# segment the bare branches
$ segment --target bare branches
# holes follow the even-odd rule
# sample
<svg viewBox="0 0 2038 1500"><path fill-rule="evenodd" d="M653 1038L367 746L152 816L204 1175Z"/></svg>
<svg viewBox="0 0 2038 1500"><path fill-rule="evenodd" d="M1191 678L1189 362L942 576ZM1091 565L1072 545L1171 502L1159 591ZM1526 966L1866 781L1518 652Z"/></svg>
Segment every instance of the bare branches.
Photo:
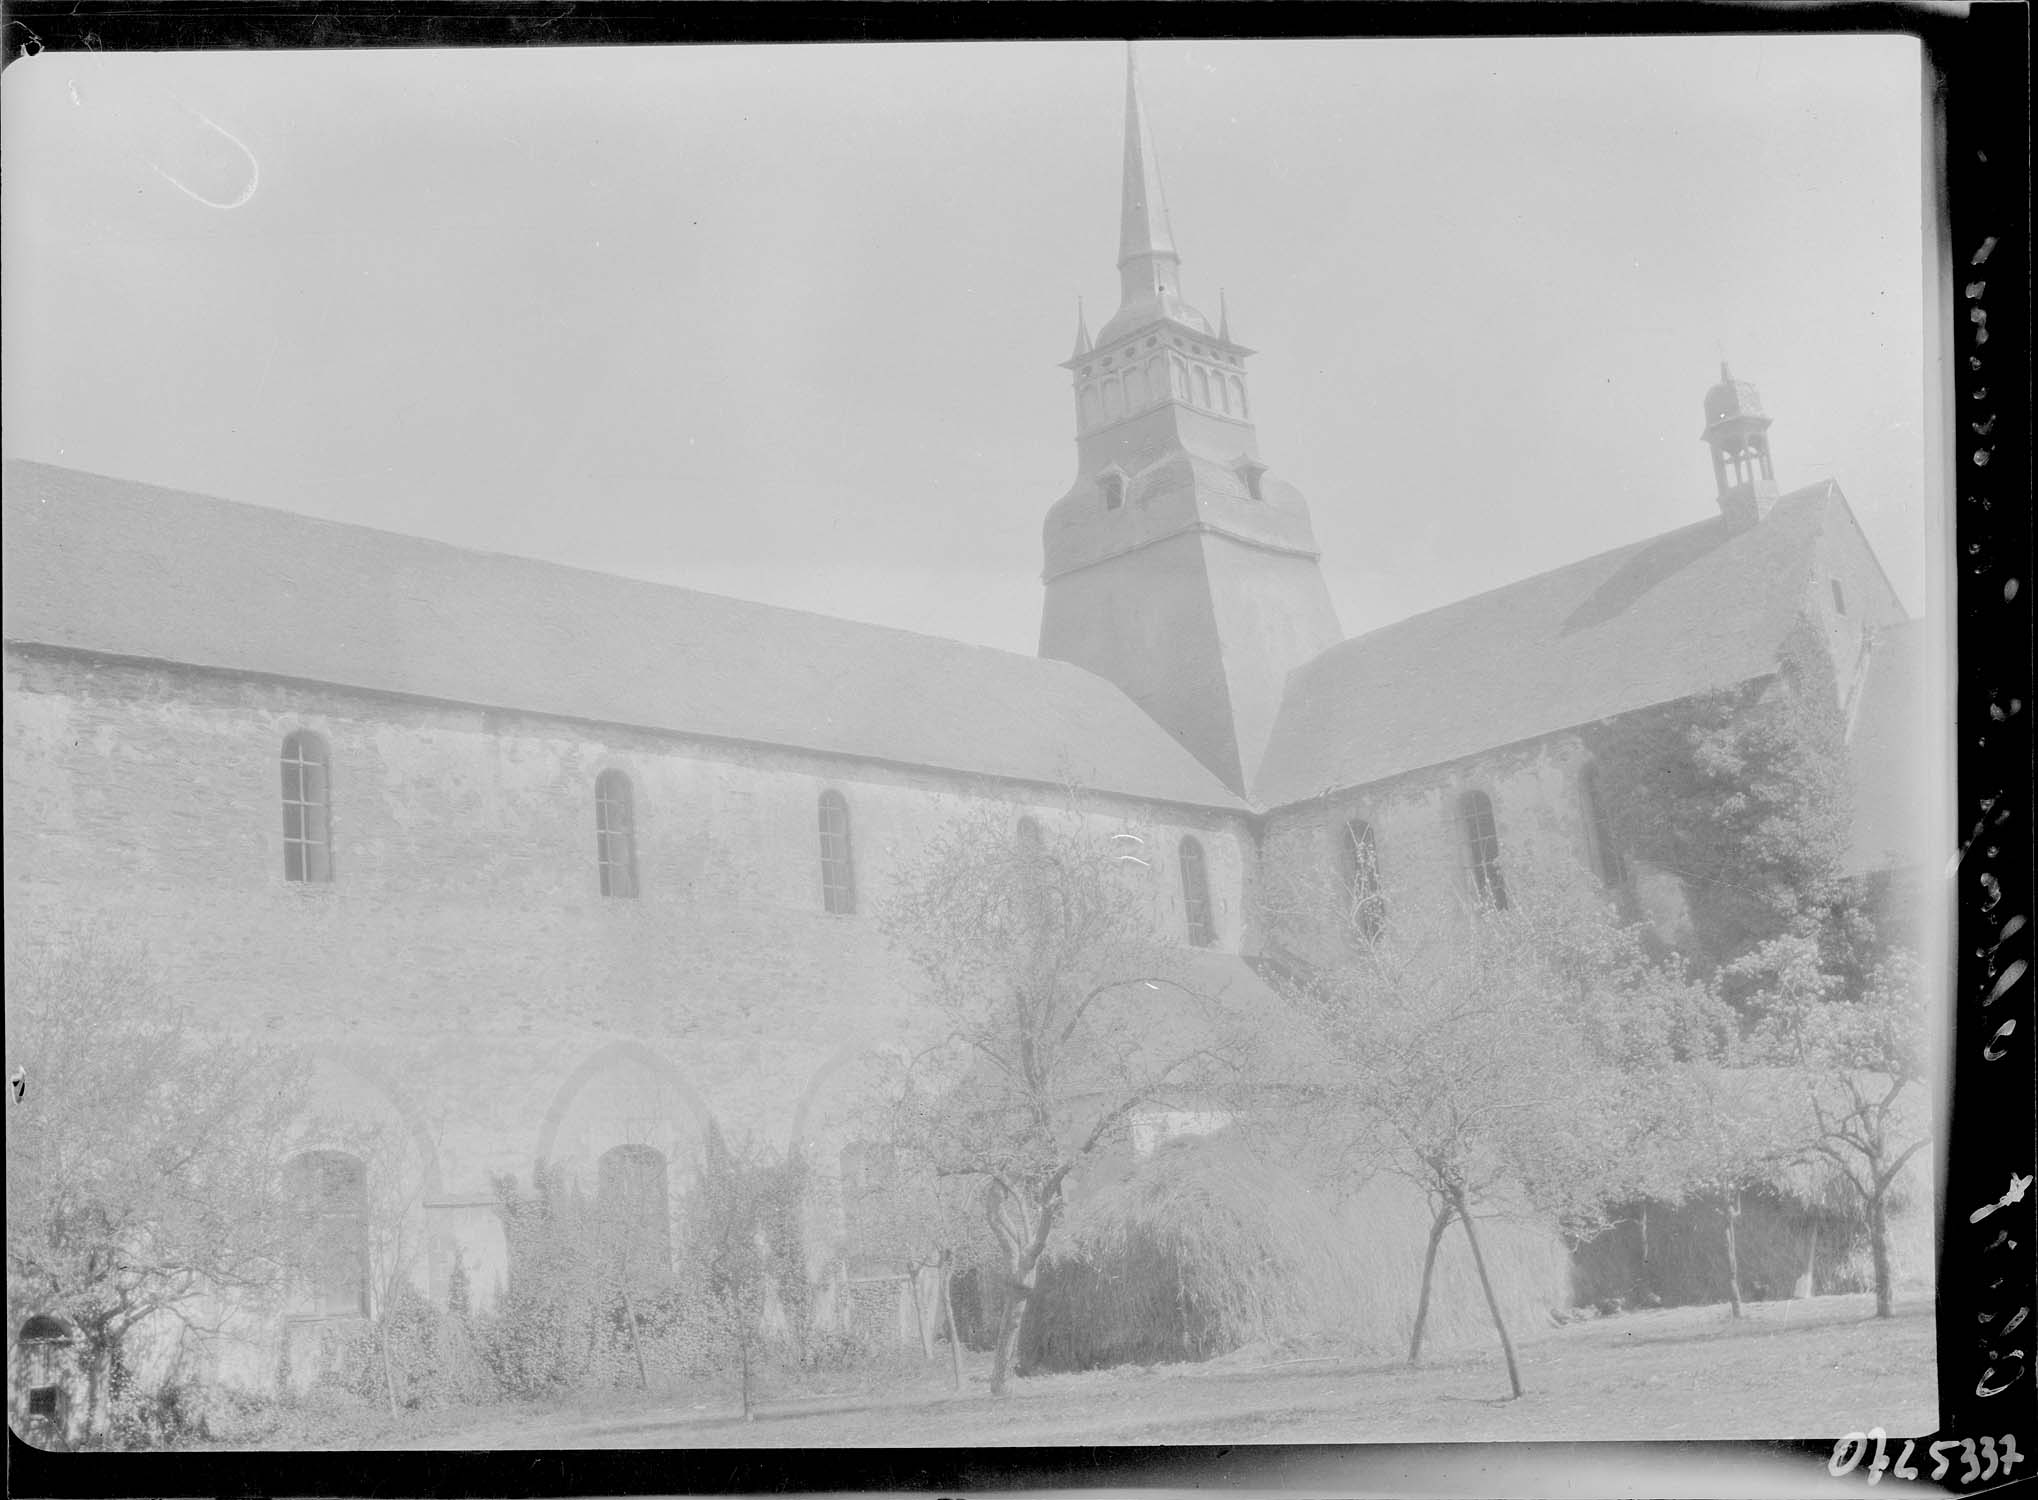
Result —
<svg viewBox="0 0 2038 1500"><path fill-rule="evenodd" d="M908 1065L891 1122L892 1139L937 1179L976 1178L984 1183L984 1225L999 1248L1011 1294L994 1361L994 1387L1002 1388L1040 1259L1055 1232L1069 1175L1124 1138L1129 1120L1145 1110L1191 1100L1207 1102L1231 1055L1226 1020L1184 952L1157 939L1150 902L1103 837L1083 830L1077 817L1019 830L989 815L977 815L935 838L884 914L894 944L915 962L925 1002L944 1019L945 1041Z"/></svg>
<svg viewBox="0 0 2038 1500"><path fill-rule="evenodd" d="M94 1360L109 1363L129 1330L159 1314L194 1323L203 1316L194 1303L229 1290L258 1298L280 1288L295 1227L281 1186L281 1157L302 1090L302 1067L278 1053L210 1034L160 992L141 950L90 928L28 931L7 934L7 1061L37 1081L10 1109L7 1136L9 1289L34 1310L58 1316L78 1329Z"/></svg>
<svg viewBox="0 0 2038 1500"><path fill-rule="evenodd" d="M1893 950L1858 993L1835 996L1840 983L1821 968L1819 948L1811 937L1791 935L1767 943L1736 965L1738 979L1761 997L1765 1018L1754 1039L1766 1056L1791 1065L1812 1126L1803 1152L1828 1162L1854 1193L1868 1221L1875 1272L1878 1316L1890 1316L1893 1296L1886 1224L1889 1198L1904 1167L1930 1141L1930 1125L1922 1097L1925 1020L1921 976L1914 960L1902 950Z"/></svg>

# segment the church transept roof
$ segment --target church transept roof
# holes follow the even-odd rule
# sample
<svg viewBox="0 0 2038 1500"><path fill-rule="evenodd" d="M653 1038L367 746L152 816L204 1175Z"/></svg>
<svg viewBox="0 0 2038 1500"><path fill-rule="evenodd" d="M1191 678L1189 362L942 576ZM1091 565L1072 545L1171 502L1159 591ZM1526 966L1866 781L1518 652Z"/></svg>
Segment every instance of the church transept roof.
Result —
<svg viewBox="0 0 2038 1500"><path fill-rule="evenodd" d="M1802 606L1817 539L1830 524L1853 525L1838 487L1827 481L1783 496L1763 525L1736 530L1720 515L1399 621L1332 647L1292 673L1252 798L1262 808L1282 806L1774 673L1780 648Z"/></svg>

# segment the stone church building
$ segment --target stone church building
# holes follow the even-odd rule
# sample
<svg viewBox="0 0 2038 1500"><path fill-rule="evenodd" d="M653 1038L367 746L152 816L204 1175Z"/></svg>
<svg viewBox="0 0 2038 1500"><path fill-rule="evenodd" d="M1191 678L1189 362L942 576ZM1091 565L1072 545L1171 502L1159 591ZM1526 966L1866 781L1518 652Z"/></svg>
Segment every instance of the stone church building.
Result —
<svg viewBox="0 0 2038 1500"><path fill-rule="evenodd" d="M1780 485L1757 392L1725 371L1701 402L1714 484L1682 527L1346 640L1320 569L1308 502L1258 450L1247 348L1188 301L1136 86L1128 73L1118 310L1068 358L1077 461L1070 489L1045 511L1041 647L1036 658L20 461L5 471L5 901L10 924L91 916L145 941L169 988L211 1023L299 1048L314 1061L320 1102L384 1119L406 1144L401 1185L419 1228L416 1279L442 1300L456 1259L485 1303L505 1269L494 1179L555 1165L587 1185L650 1169L676 1205L706 1125L806 1151L824 1199L853 1132L855 1062L912 1031L912 984L872 914L930 831L974 808L1085 824L1142 841L1158 923L1250 995L1269 875L1289 869L1358 870L1390 902L1506 897L1511 881L1632 882L1652 918L1676 922L1676 881L1623 860L1593 802L1585 731L1604 720L1726 686L1779 679L1788 644L1810 639L1829 657L1862 788L1857 870L1915 862L1923 829L1902 753L1921 710L1922 643L1835 484ZM816 1283L842 1279L858 1253L825 1204L810 1246ZM345 1279L316 1288L304 1316L359 1316L368 1288ZM313 1140L344 1201L367 1169Z"/></svg>

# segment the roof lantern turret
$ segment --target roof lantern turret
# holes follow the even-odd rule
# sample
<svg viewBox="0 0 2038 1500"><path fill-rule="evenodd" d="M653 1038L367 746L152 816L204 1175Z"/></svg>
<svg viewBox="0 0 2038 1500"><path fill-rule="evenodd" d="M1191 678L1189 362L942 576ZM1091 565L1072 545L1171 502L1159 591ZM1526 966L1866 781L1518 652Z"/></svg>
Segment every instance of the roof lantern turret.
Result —
<svg viewBox="0 0 2038 1500"><path fill-rule="evenodd" d="M1751 383L1734 379L1726 362L1722 360L1719 382L1707 392L1704 403L1707 424L1701 436L1711 449L1721 512L1736 526L1758 523L1773 505L1778 495L1767 434L1773 420L1765 413L1759 393Z"/></svg>

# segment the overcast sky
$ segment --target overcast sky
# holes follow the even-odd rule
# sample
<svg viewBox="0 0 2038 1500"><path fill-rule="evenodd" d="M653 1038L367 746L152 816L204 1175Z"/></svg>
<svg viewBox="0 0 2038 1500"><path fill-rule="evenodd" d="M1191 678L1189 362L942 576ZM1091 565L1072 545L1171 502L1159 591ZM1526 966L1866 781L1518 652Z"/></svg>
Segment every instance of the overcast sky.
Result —
<svg viewBox="0 0 2038 1500"><path fill-rule="evenodd" d="M7 454L1031 652L1037 645L1041 520L1075 473L1067 373L1079 293L1095 328L1114 311L1124 48L1104 42L604 50L41 56L8 69L4 94L5 441ZM1837 479L1911 611L1927 607L1919 54L1901 37L1142 43L1140 69L1190 300L1215 317L1220 286L1250 361L1262 457L1309 497L1332 591L1348 635L1714 513L1700 402L1723 356L1764 395L1782 485Z"/></svg>

